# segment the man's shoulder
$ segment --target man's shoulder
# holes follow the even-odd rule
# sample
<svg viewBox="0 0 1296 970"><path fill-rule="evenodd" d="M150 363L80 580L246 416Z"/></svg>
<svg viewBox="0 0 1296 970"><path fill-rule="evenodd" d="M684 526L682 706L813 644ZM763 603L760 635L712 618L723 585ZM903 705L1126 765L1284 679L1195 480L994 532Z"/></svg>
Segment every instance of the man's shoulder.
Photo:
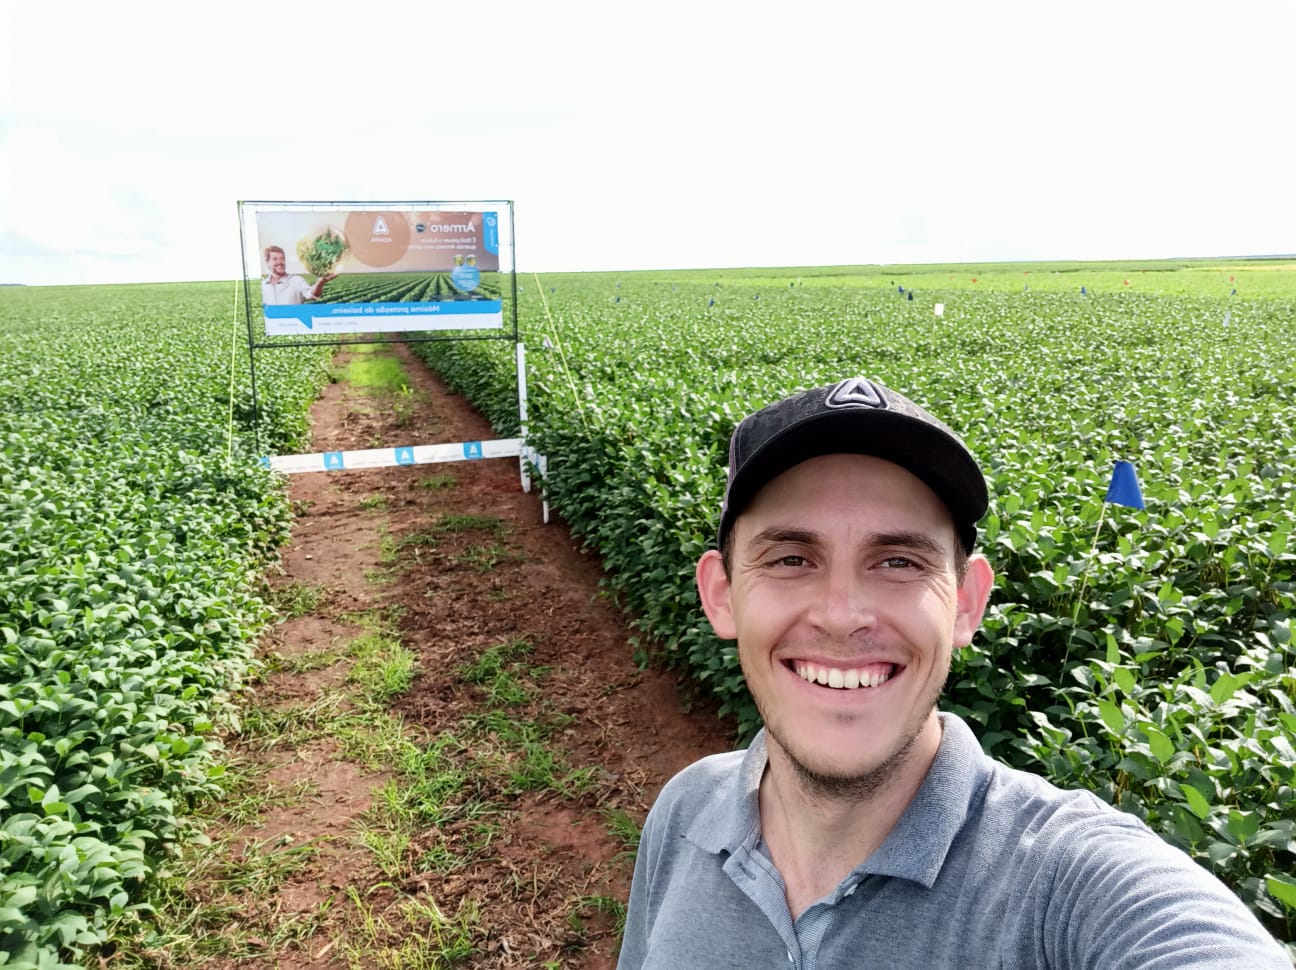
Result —
<svg viewBox="0 0 1296 970"><path fill-rule="evenodd" d="M941 750L928 776L941 796L959 799L966 798L969 817L1044 816L1073 821L1088 819L1119 822L1126 819L1135 826L1142 826L1138 820L1119 812L1088 790L1062 788L1041 775L1015 767L986 754L967 723L954 715L942 714L943 738Z"/></svg>
<svg viewBox="0 0 1296 970"><path fill-rule="evenodd" d="M733 829L745 829L744 765L748 760L749 751L737 750L707 756L682 769L669 780L654 801L645 824L645 833L651 831L656 838L667 840L675 836L691 837L713 850L737 837Z"/></svg>
<svg viewBox="0 0 1296 970"><path fill-rule="evenodd" d="M996 851L1040 862L1047 858L1058 859L1093 851L1107 857L1119 845L1124 852L1131 843L1165 844L1141 819L1110 805L1089 790L1059 787L1047 778L1007 764L983 753L966 723L946 717L947 756L933 766L936 793L959 802L963 810L945 802L945 811L962 819L951 818L964 835L982 846L998 846Z"/></svg>
<svg viewBox="0 0 1296 970"><path fill-rule="evenodd" d="M1135 838L1160 839L1142 820L1109 804L1089 790L1059 787L1045 777L992 760L978 804L983 817L1012 817L1014 829L1038 830L1045 827L1056 833L1066 832L1063 842L1119 831Z"/></svg>
<svg viewBox="0 0 1296 970"><path fill-rule="evenodd" d="M738 778L747 751L739 749L705 756L677 772L662 789L656 800L656 806L689 806L709 799Z"/></svg>

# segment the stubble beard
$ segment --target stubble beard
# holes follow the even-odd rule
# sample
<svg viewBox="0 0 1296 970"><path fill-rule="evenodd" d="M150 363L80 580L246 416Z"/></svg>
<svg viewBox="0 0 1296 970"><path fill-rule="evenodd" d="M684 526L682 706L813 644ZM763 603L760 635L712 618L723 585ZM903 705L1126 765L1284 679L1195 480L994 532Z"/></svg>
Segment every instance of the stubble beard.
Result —
<svg viewBox="0 0 1296 970"><path fill-rule="evenodd" d="M946 678L938 679L918 709L922 715L908 726L908 731L894 750L875 766L857 775L839 775L822 772L813 768L783 740L778 724L771 722L759 698L755 702L765 724L768 737L783 753L792 767L800 786L807 796L815 800L836 801L866 801L885 789L899 773L936 707Z"/></svg>

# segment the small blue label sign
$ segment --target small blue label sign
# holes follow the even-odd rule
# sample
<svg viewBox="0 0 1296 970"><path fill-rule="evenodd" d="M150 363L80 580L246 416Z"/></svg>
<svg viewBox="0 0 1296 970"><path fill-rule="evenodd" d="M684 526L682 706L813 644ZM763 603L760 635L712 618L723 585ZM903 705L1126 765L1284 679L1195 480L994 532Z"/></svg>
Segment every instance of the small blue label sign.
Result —
<svg viewBox="0 0 1296 970"><path fill-rule="evenodd" d="M405 446L394 448L396 465L410 465L414 464L413 446Z"/></svg>
<svg viewBox="0 0 1296 970"><path fill-rule="evenodd" d="M333 470L342 469L345 467L344 463L343 452L339 451L323 453L325 470Z"/></svg>
<svg viewBox="0 0 1296 970"><path fill-rule="evenodd" d="M465 458L470 460L482 458L482 445L480 441L474 442L464 442L463 449Z"/></svg>
<svg viewBox="0 0 1296 970"><path fill-rule="evenodd" d="M451 280L455 287L464 292L470 292L476 289L480 285L481 275L479 270L475 266L463 265L454 267L451 273Z"/></svg>

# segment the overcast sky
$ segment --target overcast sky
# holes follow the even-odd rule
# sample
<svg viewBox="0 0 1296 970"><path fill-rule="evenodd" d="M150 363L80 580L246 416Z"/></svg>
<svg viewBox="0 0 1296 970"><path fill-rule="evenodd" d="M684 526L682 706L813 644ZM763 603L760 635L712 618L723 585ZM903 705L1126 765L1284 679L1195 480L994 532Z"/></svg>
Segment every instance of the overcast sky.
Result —
<svg viewBox="0 0 1296 970"><path fill-rule="evenodd" d="M1296 253L1295 4L1292 0L948 3L566 2L257 5L234 0L219 4L6 4L0 75L0 282L81 283L234 278L241 275L237 200L515 200L518 268L527 271L1045 259L1145 258Z"/></svg>

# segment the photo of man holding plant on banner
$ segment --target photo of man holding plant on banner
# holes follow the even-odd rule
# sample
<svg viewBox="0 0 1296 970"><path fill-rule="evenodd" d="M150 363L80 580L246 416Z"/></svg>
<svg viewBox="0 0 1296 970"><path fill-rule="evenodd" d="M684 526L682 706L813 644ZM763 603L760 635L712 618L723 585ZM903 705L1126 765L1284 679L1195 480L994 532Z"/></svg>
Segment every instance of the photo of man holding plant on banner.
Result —
<svg viewBox="0 0 1296 970"><path fill-rule="evenodd" d="M265 247L264 254L268 274L262 281L262 305L279 305L300 304L320 298L324 285L336 276L336 273L327 273L318 277L312 286L299 276L287 274L285 250L275 244Z"/></svg>

